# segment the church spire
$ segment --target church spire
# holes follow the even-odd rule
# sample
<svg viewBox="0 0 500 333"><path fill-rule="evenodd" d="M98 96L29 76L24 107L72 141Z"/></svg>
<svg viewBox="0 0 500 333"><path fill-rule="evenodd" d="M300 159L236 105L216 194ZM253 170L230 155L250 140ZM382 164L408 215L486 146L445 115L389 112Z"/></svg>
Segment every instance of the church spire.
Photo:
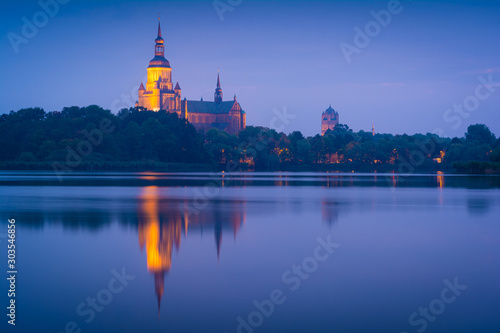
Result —
<svg viewBox="0 0 500 333"><path fill-rule="evenodd" d="M219 72L218 70L217 82L217 86L214 95L214 99L215 103L219 104L222 102L223 96L222 90L220 85L220 81Z"/></svg>
<svg viewBox="0 0 500 333"><path fill-rule="evenodd" d="M160 17L159 15L158 17L158 37L162 38L160 37L162 37L161 34Z"/></svg>
<svg viewBox="0 0 500 333"><path fill-rule="evenodd" d="M161 35L161 28L160 23L160 19L158 16L158 34L155 40L155 56L165 57L164 56L164 40Z"/></svg>

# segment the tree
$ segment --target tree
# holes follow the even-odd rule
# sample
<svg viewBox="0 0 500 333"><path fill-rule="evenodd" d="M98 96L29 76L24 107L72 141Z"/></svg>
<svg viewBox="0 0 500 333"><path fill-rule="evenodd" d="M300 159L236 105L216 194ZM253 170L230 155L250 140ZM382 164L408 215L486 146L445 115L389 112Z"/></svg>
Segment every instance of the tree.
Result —
<svg viewBox="0 0 500 333"><path fill-rule="evenodd" d="M500 162L500 140L483 124L470 125L464 138L441 138L432 134L399 135L381 134L374 136L365 131L353 132L347 125L341 124L326 132L324 136L305 137L301 132L295 131L287 135L268 128L249 126L237 135L231 135L222 130L212 128L206 134L200 133L185 119L180 119L177 114L164 111L139 111L133 108L123 109L116 115L96 105L85 107L67 107L59 111L46 112L40 108L29 108L0 115L0 144L2 148L0 158L4 165L46 165L55 161L62 162L67 159L68 147L76 151L80 148L91 146L90 152L83 157L82 168L97 164L129 162L140 165L160 165L164 163L201 163L229 170L228 163L232 163L230 169L235 170L233 165L253 164L256 171L283 170L297 167L324 168L326 163L328 168L385 168L394 170L404 161L424 170L436 170L439 157L445 152L442 166L449 167L474 161L486 167L493 162ZM110 121L114 130L99 133L102 120Z"/></svg>
<svg viewBox="0 0 500 333"><path fill-rule="evenodd" d="M491 153L490 156L490 160L493 162L500 162L500 147L496 147Z"/></svg>
<svg viewBox="0 0 500 333"><path fill-rule="evenodd" d="M482 124L478 124L474 125L470 125L465 135L466 141L470 143L481 144L487 144L492 145L495 141L495 136L486 125Z"/></svg>
<svg viewBox="0 0 500 333"><path fill-rule="evenodd" d="M352 132L348 125L344 124L337 124L334 129L333 131L336 132Z"/></svg>

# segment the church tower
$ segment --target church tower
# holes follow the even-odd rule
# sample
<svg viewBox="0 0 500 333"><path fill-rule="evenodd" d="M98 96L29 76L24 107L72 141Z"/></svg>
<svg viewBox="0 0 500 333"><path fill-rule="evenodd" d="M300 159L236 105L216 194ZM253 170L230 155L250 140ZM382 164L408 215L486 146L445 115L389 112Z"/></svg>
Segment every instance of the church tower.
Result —
<svg viewBox="0 0 500 333"><path fill-rule="evenodd" d="M147 70L147 81L145 87L142 82L138 92L139 97L138 106L141 109L156 111L164 110L168 112L177 112L181 117L181 91L179 85L174 89L172 81L172 70L169 61L165 58L164 47L164 40L162 36L160 21L158 21L158 30L154 48L154 57L149 63Z"/></svg>
<svg viewBox="0 0 500 333"><path fill-rule="evenodd" d="M223 95L222 90L220 85L220 81L219 74L218 72L217 82L217 86L214 95L214 101L216 104L220 104L221 103L223 99Z"/></svg>
<svg viewBox="0 0 500 333"><path fill-rule="evenodd" d="M154 57L149 63L147 70L147 83L141 83L138 92L138 100L135 105L137 110L143 111L147 110L152 111L159 111L171 113L177 113L178 117L186 120L190 123L200 132L205 132L213 128L224 130L230 134L235 135L246 127L246 114L237 100L235 95L234 100L223 101L223 93L221 87L219 71L217 77L217 82L213 101L193 100L182 99L181 94L181 88L178 81L174 87L172 77L172 69L169 62L165 57L165 41L162 36L161 26L159 20L158 25L157 36L155 40L154 51Z"/></svg>
<svg viewBox="0 0 500 333"><path fill-rule="evenodd" d="M340 120L339 113L334 110L330 105L328 109L327 109L322 113L321 130L321 136L325 135L326 131L334 129L336 125L338 125Z"/></svg>

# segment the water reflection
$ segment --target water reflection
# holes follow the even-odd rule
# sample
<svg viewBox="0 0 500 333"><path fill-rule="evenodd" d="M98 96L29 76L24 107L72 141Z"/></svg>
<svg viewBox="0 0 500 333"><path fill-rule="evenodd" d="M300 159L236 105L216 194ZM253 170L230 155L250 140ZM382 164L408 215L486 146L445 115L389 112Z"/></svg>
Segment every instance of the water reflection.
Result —
<svg viewBox="0 0 500 333"><path fill-rule="evenodd" d="M474 196L476 197L471 197L467 199L467 204L468 212L472 215L487 215L489 212L492 204L490 200L486 197L480 197Z"/></svg>
<svg viewBox="0 0 500 333"><path fill-rule="evenodd" d="M329 201L325 199L323 199L321 203L322 219L322 220L330 226L331 226L338 220L339 216L339 208L337 203Z"/></svg>
<svg viewBox="0 0 500 333"><path fill-rule="evenodd" d="M438 171L437 174L437 180L438 186L439 188L443 188L445 185L445 180L444 173L442 171Z"/></svg>
<svg viewBox="0 0 500 333"><path fill-rule="evenodd" d="M138 233L139 245L142 251L146 249L148 271L154 275L155 290L158 301L158 316L160 316L161 301L164 293L165 275L171 270L173 249L179 251L181 244L181 236L184 231L185 236L189 231L194 231L211 227L214 231L217 258L219 262L223 232L226 228L232 231L235 239L238 232L245 221L246 214L244 201L218 202L212 203L213 207L199 211L195 215L179 209L179 202L163 196L157 186L149 186L143 188L138 198L140 202L138 216Z"/></svg>
<svg viewBox="0 0 500 333"><path fill-rule="evenodd" d="M332 174L316 177L293 174L279 175L277 186L261 187L269 181L255 178L235 183L234 175L224 174L224 187L200 209L195 210L196 195L205 187L163 186L163 182L181 181L165 174L144 174L138 183L148 186L89 186L112 180L75 180L79 187L59 186L3 186L0 192L0 228L8 217L16 217L24 279L20 302L25 310L20 332L53 331L75 316L75 305L100 290L109 279L108 272L122 263L138 279L88 328L93 332L237 332L235 318L256 311L252 300L265 301L273 288L288 289L281 279L285 270L313 255L311 244L318 236L330 234L334 242L342 244L342 250L320 265L312 280L304 281L304 288L287 295L287 304L274 308L283 314L270 317L259 331L284 332L365 331L400 332L418 304L426 304L437 296L442 279L458 276L460 282L471 285L472 302L460 297L462 309L451 317L452 324L471 315L471 309L477 309L474 321L485 320L499 328L497 315L482 315L497 305L494 291L498 280L499 229L496 220L500 205L499 190L465 190L453 187L462 184L466 187L497 186L495 177L451 177L439 174L412 177L391 175L357 176ZM456 331L456 327L445 327L447 320L435 321L433 329L440 332ZM62 276L56 286L59 292L49 289L56 274ZM39 299L52 299L45 307L39 308ZM199 235L208 233L209 242L199 240ZM238 245L230 248L227 244L234 237ZM213 179L205 178L195 181L205 184ZM409 184L420 184L424 188L412 189ZM351 318L368 318L366 323ZM116 321L115 317L122 314L124 320ZM379 321L372 313L381 313ZM37 328L25 327L36 322ZM480 328L471 331L488 331Z"/></svg>
<svg viewBox="0 0 500 333"><path fill-rule="evenodd" d="M437 183L440 190L439 193L439 204L442 206L444 204L443 191L442 191L445 186L445 180L444 173L440 171L438 171L437 174Z"/></svg>
<svg viewBox="0 0 500 333"><path fill-rule="evenodd" d="M355 173L317 173L309 172L297 173L293 172L269 173L168 173L154 172L132 173L74 173L66 175L61 182L55 174L39 172L27 173L4 172L0 172L0 185L19 186L30 186L34 185L55 186L146 186L154 185L164 187L205 186L209 183L215 184L219 187L275 186L283 187L292 186L314 186L339 187L399 187L420 188L424 187L455 188L500 188L500 175L457 175L440 173L434 174L403 174L387 173L383 174Z"/></svg>
<svg viewBox="0 0 500 333"><path fill-rule="evenodd" d="M161 301L164 291L164 275L170 271L172 258L172 250L175 243L176 250L179 250L181 239L181 230L184 218L179 214L170 214L164 222L160 224L160 219L158 203L159 199L158 190L156 186L144 187L140 197L141 203L140 207L138 231L139 244L142 251L146 248L148 271L154 275L155 281L155 289L158 299L158 316L160 312Z"/></svg>

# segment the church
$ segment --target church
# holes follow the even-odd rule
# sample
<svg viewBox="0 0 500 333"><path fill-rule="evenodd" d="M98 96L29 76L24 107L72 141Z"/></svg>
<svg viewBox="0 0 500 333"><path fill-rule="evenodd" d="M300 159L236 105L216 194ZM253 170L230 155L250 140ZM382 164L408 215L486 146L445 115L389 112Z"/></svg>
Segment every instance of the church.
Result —
<svg viewBox="0 0 500 333"><path fill-rule="evenodd" d="M336 125L338 125L340 120L339 113L333 109L330 104L329 109L327 109L322 113L321 130L321 135L324 136L327 130L332 130L334 129Z"/></svg>
<svg viewBox="0 0 500 333"><path fill-rule="evenodd" d="M181 88L178 82L173 87L172 74L172 69L169 62L164 55L164 39L162 38L160 22L158 22L158 32L155 42L154 58L149 63L147 70L147 81L145 87L142 81L138 93L138 100L135 105L138 110L149 110L156 111L165 110L166 112L177 113L180 118L187 119L198 131L205 132L212 128L215 128L226 131L230 134L236 134L246 127L246 115L237 101L235 95L233 100L223 101L223 95L221 87L219 74L218 73L216 87L213 101L194 101L181 98Z"/></svg>

